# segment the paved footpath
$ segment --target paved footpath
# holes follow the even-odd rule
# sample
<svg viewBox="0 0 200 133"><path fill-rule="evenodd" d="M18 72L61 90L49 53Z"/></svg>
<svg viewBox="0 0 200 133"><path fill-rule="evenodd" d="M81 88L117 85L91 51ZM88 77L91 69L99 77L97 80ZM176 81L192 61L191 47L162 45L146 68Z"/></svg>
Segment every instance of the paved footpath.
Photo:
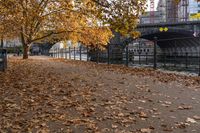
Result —
<svg viewBox="0 0 200 133"><path fill-rule="evenodd" d="M4 73L0 72L0 133L7 133L26 133L30 132L37 133L123 133L165 133L169 132L176 133L200 133L200 79L197 77L190 77L164 73L158 71L143 69L129 68L113 65L109 66L102 64L87 62L64 60L55 60L50 58L42 57L32 58L25 61L15 57L9 58L8 70Z"/></svg>

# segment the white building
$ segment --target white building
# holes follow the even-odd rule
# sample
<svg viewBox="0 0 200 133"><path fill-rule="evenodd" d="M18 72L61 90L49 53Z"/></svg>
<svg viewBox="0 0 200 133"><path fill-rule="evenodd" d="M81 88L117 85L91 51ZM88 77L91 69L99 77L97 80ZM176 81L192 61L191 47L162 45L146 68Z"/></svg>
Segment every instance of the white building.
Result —
<svg viewBox="0 0 200 133"><path fill-rule="evenodd" d="M180 2L176 4L175 2L174 4L174 0L159 0L158 2L157 11L160 12L160 21L163 22L169 22L186 21L191 21L200 20L200 2L197 2L197 0L180 0Z"/></svg>
<svg viewBox="0 0 200 133"><path fill-rule="evenodd" d="M62 41L58 42L54 45L53 45L52 49L61 49L71 47L76 47L80 46L80 43L74 44L70 41Z"/></svg>
<svg viewBox="0 0 200 133"><path fill-rule="evenodd" d="M154 11L153 21L153 23L151 18L152 16L151 17L150 12L145 12L145 14L141 15L140 18L140 23L142 24L155 23L160 23L161 21L160 16L160 12L156 11Z"/></svg>
<svg viewBox="0 0 200 133"><path fill-rule="evenodd" d="M159 20L160 18L160 22L166 22L166 1L164 0L159 0L158 3L157 7L157 11L158 11L160 15Z"/></svg>
<svg viewBox="0 0 200 133"><path fill-rule="evenodd" d="M19 38L15 38L17 39L4 39L3 42L3 47L17 47L22 46L22 44Z"/></svg>

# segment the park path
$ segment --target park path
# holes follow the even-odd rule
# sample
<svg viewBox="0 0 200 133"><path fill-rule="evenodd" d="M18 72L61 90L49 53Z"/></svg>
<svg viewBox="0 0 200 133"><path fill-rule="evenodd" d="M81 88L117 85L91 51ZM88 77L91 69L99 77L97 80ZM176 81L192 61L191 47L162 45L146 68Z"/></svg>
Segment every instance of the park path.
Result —
<svg viewBox="0 0 200 133"><path fill-rule="evenodd" d="M181 133L185 132L190 133L200 133L200 79L197 77L190 77L164 73L149 69L128 68L121 66L114 65L108 66L104 64L96 64L96 63L57 59L53 59L44 57L33 57L28 60L22 60L13 56L9 59L8 70L4 73L0 72L0 132L12 132L54 133L82 133L86 132L93 133L164 133L166 132Z"/></svg>

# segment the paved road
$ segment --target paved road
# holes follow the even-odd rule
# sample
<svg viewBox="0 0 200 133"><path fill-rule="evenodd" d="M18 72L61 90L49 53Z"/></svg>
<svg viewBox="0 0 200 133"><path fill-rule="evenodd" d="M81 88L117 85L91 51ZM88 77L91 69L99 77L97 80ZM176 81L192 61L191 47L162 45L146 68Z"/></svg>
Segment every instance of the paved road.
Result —
<svg viewBox="0 0 200 133"><path fill-rule="evenodd" d="M164 74L150 70L128 68L116 66L98 65L94 63L75 61L54 60L50 58L42 57L32 58L27 61L12 57L9 62L9 67L6 73L0 73L0 132L40 132L81 133L85 132L98 133L163 133L167 132L180 133L186 132L191 133L200 133L200 83L198 78L183 76L179 76L171 74Z"/></svg>

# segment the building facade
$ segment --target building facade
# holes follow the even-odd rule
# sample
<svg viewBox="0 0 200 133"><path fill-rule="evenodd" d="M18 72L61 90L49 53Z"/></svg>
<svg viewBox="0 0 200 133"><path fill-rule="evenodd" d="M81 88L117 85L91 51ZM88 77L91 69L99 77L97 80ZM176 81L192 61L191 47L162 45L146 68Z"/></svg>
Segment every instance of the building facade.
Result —
<svg viewBox="0 0 200 133"><path fill-rule="evenodd" d="M22 46L22 44L19 38L15 38L17 39L4 39L3 42L3 47L8 47L13 48L11 47L15 48L13 47L18 47Z"/></svg>
<svg viewBox="0 0 200 133"><path fill-rule="evenodd" d="M180 7L178 9L179 21L191 21L200 20L200 2L198 2L195 0L181 0L178 6Z"/></svg>
<svg viewBox="0 0 200 133"><path fill-rule="evenodd" d="M200 20L200 2L199 2L196 0L179 0L179 2L175 2L175 0L159 0L158 2L157 9L158 10L154 11L154 23L164 23L162 22L172 23L184 21L193 21ZM140 19L140 22L143 23L150 23L150 19L153 19L150 17L152 17L148 11L146 14L147 15L142 15Z"/></svg>
<svg viewBox="0 0 200 133"><path fill-rule="evenodd" d="M145 24L152 23L152 19L150 13L151 12L145 12L145 14L141 15L140 19L140 23L143 24ZM154 14L153 23L161 23L162 21L160 18L160 12L156 11L154 11Z"/></svg>

